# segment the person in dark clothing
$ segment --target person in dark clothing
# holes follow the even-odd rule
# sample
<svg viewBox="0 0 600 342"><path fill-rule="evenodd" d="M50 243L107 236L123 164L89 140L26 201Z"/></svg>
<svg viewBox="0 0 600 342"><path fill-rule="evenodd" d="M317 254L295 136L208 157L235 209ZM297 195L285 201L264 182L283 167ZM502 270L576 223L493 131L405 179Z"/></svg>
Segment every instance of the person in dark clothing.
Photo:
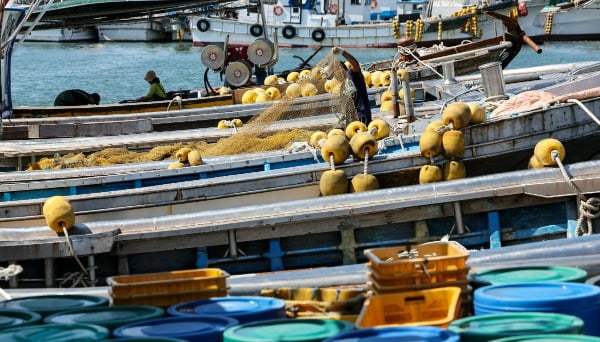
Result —
<svg viewBox="0 0 600 342"><path fill-rule="evenodd" d="M90 104L97 105L100 103L100 95L96 93L90 94L82 90L78 89L70 89L62 92L56 97L54 102L54 106L73 106L86 105Z"/></svg>
<svg viewBox="0 0 600 342"><path fill-rule="evenodd" d="M350 63L350 67L347 72L347 76L353 83L356 90L352 95L355 107L360 121L367 125L372 121L372 117L366 85L359 62L349 53L340 47L333 47L331 52L335 55L341 55Z"/></svg>

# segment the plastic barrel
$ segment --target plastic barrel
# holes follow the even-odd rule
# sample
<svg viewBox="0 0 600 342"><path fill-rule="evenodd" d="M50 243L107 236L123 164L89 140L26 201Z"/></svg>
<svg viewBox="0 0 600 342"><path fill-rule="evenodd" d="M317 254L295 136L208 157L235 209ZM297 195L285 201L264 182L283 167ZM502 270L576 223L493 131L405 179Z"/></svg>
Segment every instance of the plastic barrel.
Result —
<svg viewBox="0 0 600 342"><path fill-rule="evenodd" d="M278 320L261 321L244 324L227 329L223 336L223 342L266 342L277 341L281 342L302 341L306 342L319 341L332 337L344 332L354 330L354 325L350 322L325 319L282 319Z"/></svg>
<svg viewBox="0 0 600 342"><path fill-rule="evenodd" d="M177 316L211 315L231 317L235 319L241 324L257 321L277 319L286 317L285 304L284 300L275 298L254 296L236 296L232 297L217 297L206 300L193 301L174 305L168 308L167 311L170 315Z"/></svg>
<svg viewBox="0 0 600 342"><path fill-rule="evenodd" d="M22 310L8 309L0 309L0 330L5 329L36 324L41 323L41 315L37 313L29 311Z"/></svg>
<svg viewBox="0 0 600 342"><path fill-rule="evenodd" d="M113 335L118 338L133 337L168 337L181 339L194 342L218 342L222 341L223 331L228 328L238 324L237 320L229 317L207 316L199 316L182 317L170 317L144 321L130 324L120 327L113 331Z"/></svg>
<svg viewBox="0 0 600 342"><path fill-rule="evenodd" d="M524 282L576 282L583 283L587 278L587 272L582 269L572 267L552 266L526 266L522 267L514 267L494 269L474 274L470 276L471 280L471 285L475 288L483 287L482 286Z"/></svg>
<svg viewBox="0 0 600 342"><path fill-rule="evenodd" d="M584 329L584 322L576 316L551 313L533 313L514 313L494 314L464 318L454 321L450 324L449 329L459 334L461 342L479 342L488 341L501 338L532 334L582 334Z"/></svg>
<svg viewBox="0 0 600 342"><path fill-rule="evenodd" d="M457 334L448 330L435 327L424 327L396 327L363 329L345 333L332 337L323 342L352 342L367 341L372 342L381 341L416 342L414 341L425 342L459 342L461 337Z"/></svg>
<svg viewBox="0 0 600 342"><path fill-rule="evenodd" d="M104 297L85 295L45 295L43 296L22 297L2 302L0 302L0 308L16 309L36 312L40 314L44 317L59 312L87 307L108 306L108 299Z"/></svg>
<svg viewBox="0 0 600 342"><path fill-rule="evenodd" d="M588 342L600 342L600 338L590 336L578 335L554 334L542 334L540 335L528 335L492 340L492 342L526 342L530 341L541 342L567 342L571 341Z"/></svg>
<svg viewBox="0 0 600 342"><path fill-rule="evenodd" d="M592 285L561 282L540 282L536 283L521 283L494 285L487 286L477 289L474 293L474 311L476 316L495 313L524 312L551 312L577 316L584 321L585 333L589 335L600 336L600 325L596 322L600 314L600 288Z"/></svg>
<svg viewBox="0 0 600 342"><path fill-rule="evenodd" d="M60 312L46 317L44 323L66 324L79 323L84 323L100 325L112 330L124 325L140 321L148 320L162 317L164 314L164 310L160 308L151 306L114 306L110 307L95 307L72 310Z"/></svg>
<svg viewBox="0 0 600 342"><path fill-rule="evenodd" d="M104 327L88 324L42 324L38 325L23 326L0 331L0 341L5 342L69 342L92 341L99 341L105 339L109 336L109 330Z"/></svg>
<svg viewBox="0 0 600 342"><path fill-rule="evenodd" d="M186 342L186 340L178 339L174 338L158 337L142 337L138 338L123 338L115 339L103 340L100 342Z"/></svg>

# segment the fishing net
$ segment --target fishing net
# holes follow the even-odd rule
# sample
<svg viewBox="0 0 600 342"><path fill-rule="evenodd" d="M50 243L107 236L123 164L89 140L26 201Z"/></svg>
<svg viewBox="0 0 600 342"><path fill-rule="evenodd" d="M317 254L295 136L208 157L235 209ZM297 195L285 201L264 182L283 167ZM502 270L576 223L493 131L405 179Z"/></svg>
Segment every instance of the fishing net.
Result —
<svg viewBox="0 0 600 342"><path fill-rule="evenodd" d="M275 101L228 137L220 139L217 143L209 143L205 141L186 142L157 146L148 151L134 151L123 148L109 148L86 155L82 153L61 156L56 155L52 158L43 158L29 166L29 170L97 166L176 159L174 154L183 147L199 150L203 156L212 156L227 155L285 149L295 142L308 142L315 129L326 132L334 128L343 128L349 123L358 119L352 96L355 89L347 77L347 71L335 54L330 53L295 81L302 87L312 82L321 94L327 92L332 96L312 101L307 101L300 104L296 100L285 95L279 100ZM293 119L300 120L306 119L304 123L312 129L278 129L278 123ZM311 125L311 116L328 114L332 117L331 124L318 127Z"/></svg>

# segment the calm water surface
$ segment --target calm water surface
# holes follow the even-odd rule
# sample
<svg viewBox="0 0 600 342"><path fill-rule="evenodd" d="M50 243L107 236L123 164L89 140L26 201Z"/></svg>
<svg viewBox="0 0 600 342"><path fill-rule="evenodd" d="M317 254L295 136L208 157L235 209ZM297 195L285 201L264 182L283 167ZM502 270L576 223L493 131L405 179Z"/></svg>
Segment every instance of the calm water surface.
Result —
<svg viewBox="0 0 600 342"><path fill-rule="evenodd" d="M190 42L178 43L25 43L15 51L12 61L12 94L14 106L31 105L52 105L55 97L61 90L78 88L91 92L98 92L102 97L102 103L113 103L126 99L132 99L145 95L148 87L143 78L147 69L154 69L168 91L184 89L200 89L204 87L204 73L205 69L200 60L201 47L193 47ZM553 42L542 45L543 53L538 56L526 46L508 68L515 68L572 62L598 60L597 54L600 49L600 42ZM298 66L301 60L293 57L295 55L306 59L315 51L310 48L280 49L280 59L274 71L282 71ZM362 63L391 58L396 49L348 49ZM219 74L209 71L209 81L213 87L222 85ZM312 66L328 54L329 48L323 48L311 61Z"/></svg>

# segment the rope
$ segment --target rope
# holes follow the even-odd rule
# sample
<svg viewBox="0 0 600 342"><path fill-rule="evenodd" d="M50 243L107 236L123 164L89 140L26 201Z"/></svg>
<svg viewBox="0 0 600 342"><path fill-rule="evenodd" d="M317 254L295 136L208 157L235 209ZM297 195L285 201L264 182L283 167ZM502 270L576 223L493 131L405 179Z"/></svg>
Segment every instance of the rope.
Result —
<svg viewBox="0 0 600 342"><path fill-rule="evenodd" d="M364 161L364 168L363 172L366 176L368 173L368 162L369 154L370 150L368 149L367 149L365 154Z"/></svg>
<svg viewBox="0 0 600 342"><path fill-rule="evenodd" d="M10 276L11 277L15 276L23 271L23 270L22 266L16 264L12 264L7 267L0 267L0 280L8 280Z"/></svg>
<svg viewBox="0 0 600 342"><path fill-rule="evenodd" d="M63 231L65 235L68 248L71 255L75 260L79 266L82 272L85 276L89 276L87 270L83 265L79 258L74 249L67 229L64 225L65 224L61 224Z"/></svg>
<svg viewBox="0 0 600 342"><path fill-rule="evenodd" d="M587 235L591 235L593 231L592 219L600 218L600 198L593 197L589 199L583 194L577 185L573 182L571 177L566 170L563 165L558 151L552 149L551 154L552 158L557 164L563 176L568 183L577 194L580 200L579 210L580 214L577 222L577 226L575 232L575 236ZM583 226L584 220L586 220L587 226L587 232Z"/></svg>
<svg viewBox="0 0 600 342"><path fill-rule="evenodd" d="M593 112L592 112L580 101L576 99L570 99L566 101L569 103L574 103L580 106L582 110L600 126L600 120L595 116Z"/></svg>
<svg viewBox="0 0 600 342"><path fill-rule="evenodd" d="M169 103L167 107L166 111L169 111L171 106L174 103L172 102L177 102L179 106L179 109L182 110L183 108L182 102L182 98L179 96L175 96Z"/></svg>
<svg viewBox="0 0 600 342"><path fill-rule="evenodd" d="M332 152L329 157L330 157L329 160L330 158L330 163L331 171L335 171L334 156Z"/></svg>
<svg viewBox="0 0 600 342"><path fill-rule="evenodd" d="M444 78L442 74L441 74L433 67L429 64L424 62L416 55L415 55L411 49L403 47L399 47L399 50L401 50L403 54L407 53L409 54L416 60L423 65L430 69L441 78L443 79Z"/></svg>
<svg viewBox="0 0 600 342"><path fill-rule="evenodd" d="M442 135L446 132L451 130L451 127L448 125L441 125L434 131L437 133L441 135Z"/></svg>
<svg viewBox="0 0 600 342"><path fill-rule="evenodd" d="M318 159L316 149L309 145L308 143L304 142L293 142L291 146L287 148L287 153L295 153L300 152L307 151L311 153L314 159L314 160L318 162ZM326 139L321 139L324 140Z"/></svg>

